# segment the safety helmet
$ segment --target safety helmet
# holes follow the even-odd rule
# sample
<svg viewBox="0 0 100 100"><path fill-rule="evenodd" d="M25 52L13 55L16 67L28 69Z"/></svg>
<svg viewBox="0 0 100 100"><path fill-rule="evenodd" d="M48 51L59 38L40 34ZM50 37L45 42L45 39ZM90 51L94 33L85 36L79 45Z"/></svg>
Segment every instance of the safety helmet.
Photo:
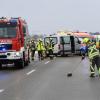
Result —
<svg viewBox="0 0 100 100"><path fill-rule="evenodd" d="M40 42L42 42L42 39L39 39Z"/></svg>
<svg viewBox="0 0 100 100"><path fill-rule="evenodd" d="M34 39L32 39L31 42L34 42Z"/></svg>
<svg viewBox="0 0 100 100"><path fill-rule="evenodd" d="M50 37L50 41L53 41L52 37L51 39Z"/></svg>
<svg viewBox="0 0 100 100"><path fill-rule="evenodd" d="M83 41L83 43L89 43L90 41L90 39L88 38L84 38Z"/></svg>

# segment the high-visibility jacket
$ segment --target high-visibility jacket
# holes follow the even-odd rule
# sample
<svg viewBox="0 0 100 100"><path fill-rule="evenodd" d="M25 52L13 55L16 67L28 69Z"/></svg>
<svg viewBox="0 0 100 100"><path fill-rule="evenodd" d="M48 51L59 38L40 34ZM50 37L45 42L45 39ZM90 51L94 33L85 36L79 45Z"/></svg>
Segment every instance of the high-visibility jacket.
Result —
<svg viewBox="0 0 100 100"><path fill-rule="evenodd" d="M49 42L45 45L46 49L47 50L48 50L52 49L53 51L54 45L53 47L53 42Z"/></svg>
<svg viewBox="0 0 100 100"><path fill-rule="evenodd" d="M39 51L44 50L44 47L43 42L38 42L37 45L37 50Z"/></svg>
<svg viewBox="0 0 100 100"><path fill-rule="evenodd" d="M50 43L48 47L48 49L53 49L53 47L51 43Z"/></svg>
<svg viewBox="0 0 100 100"><path fill-rule="evenodd" d="M99 50L97 49L95 44L92 44L88 46L88 53L89 59L92 59L96 56L100 56Z"/></svg>
<svg viewBox="0 0 100 100"><path fill-rule="evenodd" d="M54 49L54 45L52 41L51 40L48 46L50 50L51 48L53 50Z"/></svg>

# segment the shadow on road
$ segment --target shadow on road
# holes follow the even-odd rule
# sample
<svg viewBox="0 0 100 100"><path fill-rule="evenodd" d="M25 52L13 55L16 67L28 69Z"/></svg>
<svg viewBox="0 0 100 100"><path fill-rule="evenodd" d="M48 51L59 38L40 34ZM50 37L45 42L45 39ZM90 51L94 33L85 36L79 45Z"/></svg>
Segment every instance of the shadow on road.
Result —
<svg viewBox="0 0 100 100"><path fill-rule="evenodd" d="M20 68L16 66L9 64L7 65L6 63L5 65L2 65L1 69L0 67L0 71L12 71L10 72L15 71L22 70L26 68L26 65L24 68Z"/></svg>

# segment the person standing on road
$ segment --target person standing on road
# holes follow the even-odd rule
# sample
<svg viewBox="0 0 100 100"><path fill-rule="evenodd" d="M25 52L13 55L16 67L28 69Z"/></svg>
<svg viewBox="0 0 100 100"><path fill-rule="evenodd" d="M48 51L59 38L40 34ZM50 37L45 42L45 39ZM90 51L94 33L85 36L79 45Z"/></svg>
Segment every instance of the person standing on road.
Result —
<svg viewBox="0 0 100 100"><path fill-rule="evenodd" d="M45 46L46 48L46 52L47 56L50 56L48 57L52 56L53 58L53 52L54 44L51 38L50 41L47 41Z"/></svg>
<svg viewBox="0 0 100 100"><path fill-rule="evenodd" d="M90 39L88 38L84 38L83 41L83 43L85 43L87 47L88 51L88 55L90 62L90 70L91 72L90 77L95 77L95 64L96 66L100 77L100 56L99 51L96 47L95 43L90 41ZM82 61L85 57L85 56L83 53L82 57Z"/></svg>
<svg viewBox="0 0 100 100"><path fill-rule="evenodd" d="M49 46L49 58L50 56L53 57L53 52L54 46L53 39L50 39Z"/></svg>
<svg viewBox="0 0 100 100"><path fill-rule="evenodd" d="M34 40L32 38L30 45L31 57L33 61L34 59L34 57L36 49L36 45Z"/></svg>
<svg viewBox="0 0 100 100"><path fill-rule="evenodd" d="M39 60L43 60L43 55L44 47L43 43L41 39L39 39L39 41L37 43L37 48Z"/></svg>

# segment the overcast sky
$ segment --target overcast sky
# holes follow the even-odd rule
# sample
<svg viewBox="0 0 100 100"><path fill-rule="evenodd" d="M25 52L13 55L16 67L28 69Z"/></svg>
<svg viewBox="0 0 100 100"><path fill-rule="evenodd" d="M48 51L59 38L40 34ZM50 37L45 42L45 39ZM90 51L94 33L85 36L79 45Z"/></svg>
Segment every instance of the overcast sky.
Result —
<svg viewBox="0 0 100 100"><path fill-rule="evenodd" d="M1 16L15 17L19 16L23 18L27 21L29 28L29 32L32 33L48 33L55 32L59 30L72 30L89 31L94 31L92 32L99 31L100 33L100 0L0 0L0 16L3 17Z"/></svg>

